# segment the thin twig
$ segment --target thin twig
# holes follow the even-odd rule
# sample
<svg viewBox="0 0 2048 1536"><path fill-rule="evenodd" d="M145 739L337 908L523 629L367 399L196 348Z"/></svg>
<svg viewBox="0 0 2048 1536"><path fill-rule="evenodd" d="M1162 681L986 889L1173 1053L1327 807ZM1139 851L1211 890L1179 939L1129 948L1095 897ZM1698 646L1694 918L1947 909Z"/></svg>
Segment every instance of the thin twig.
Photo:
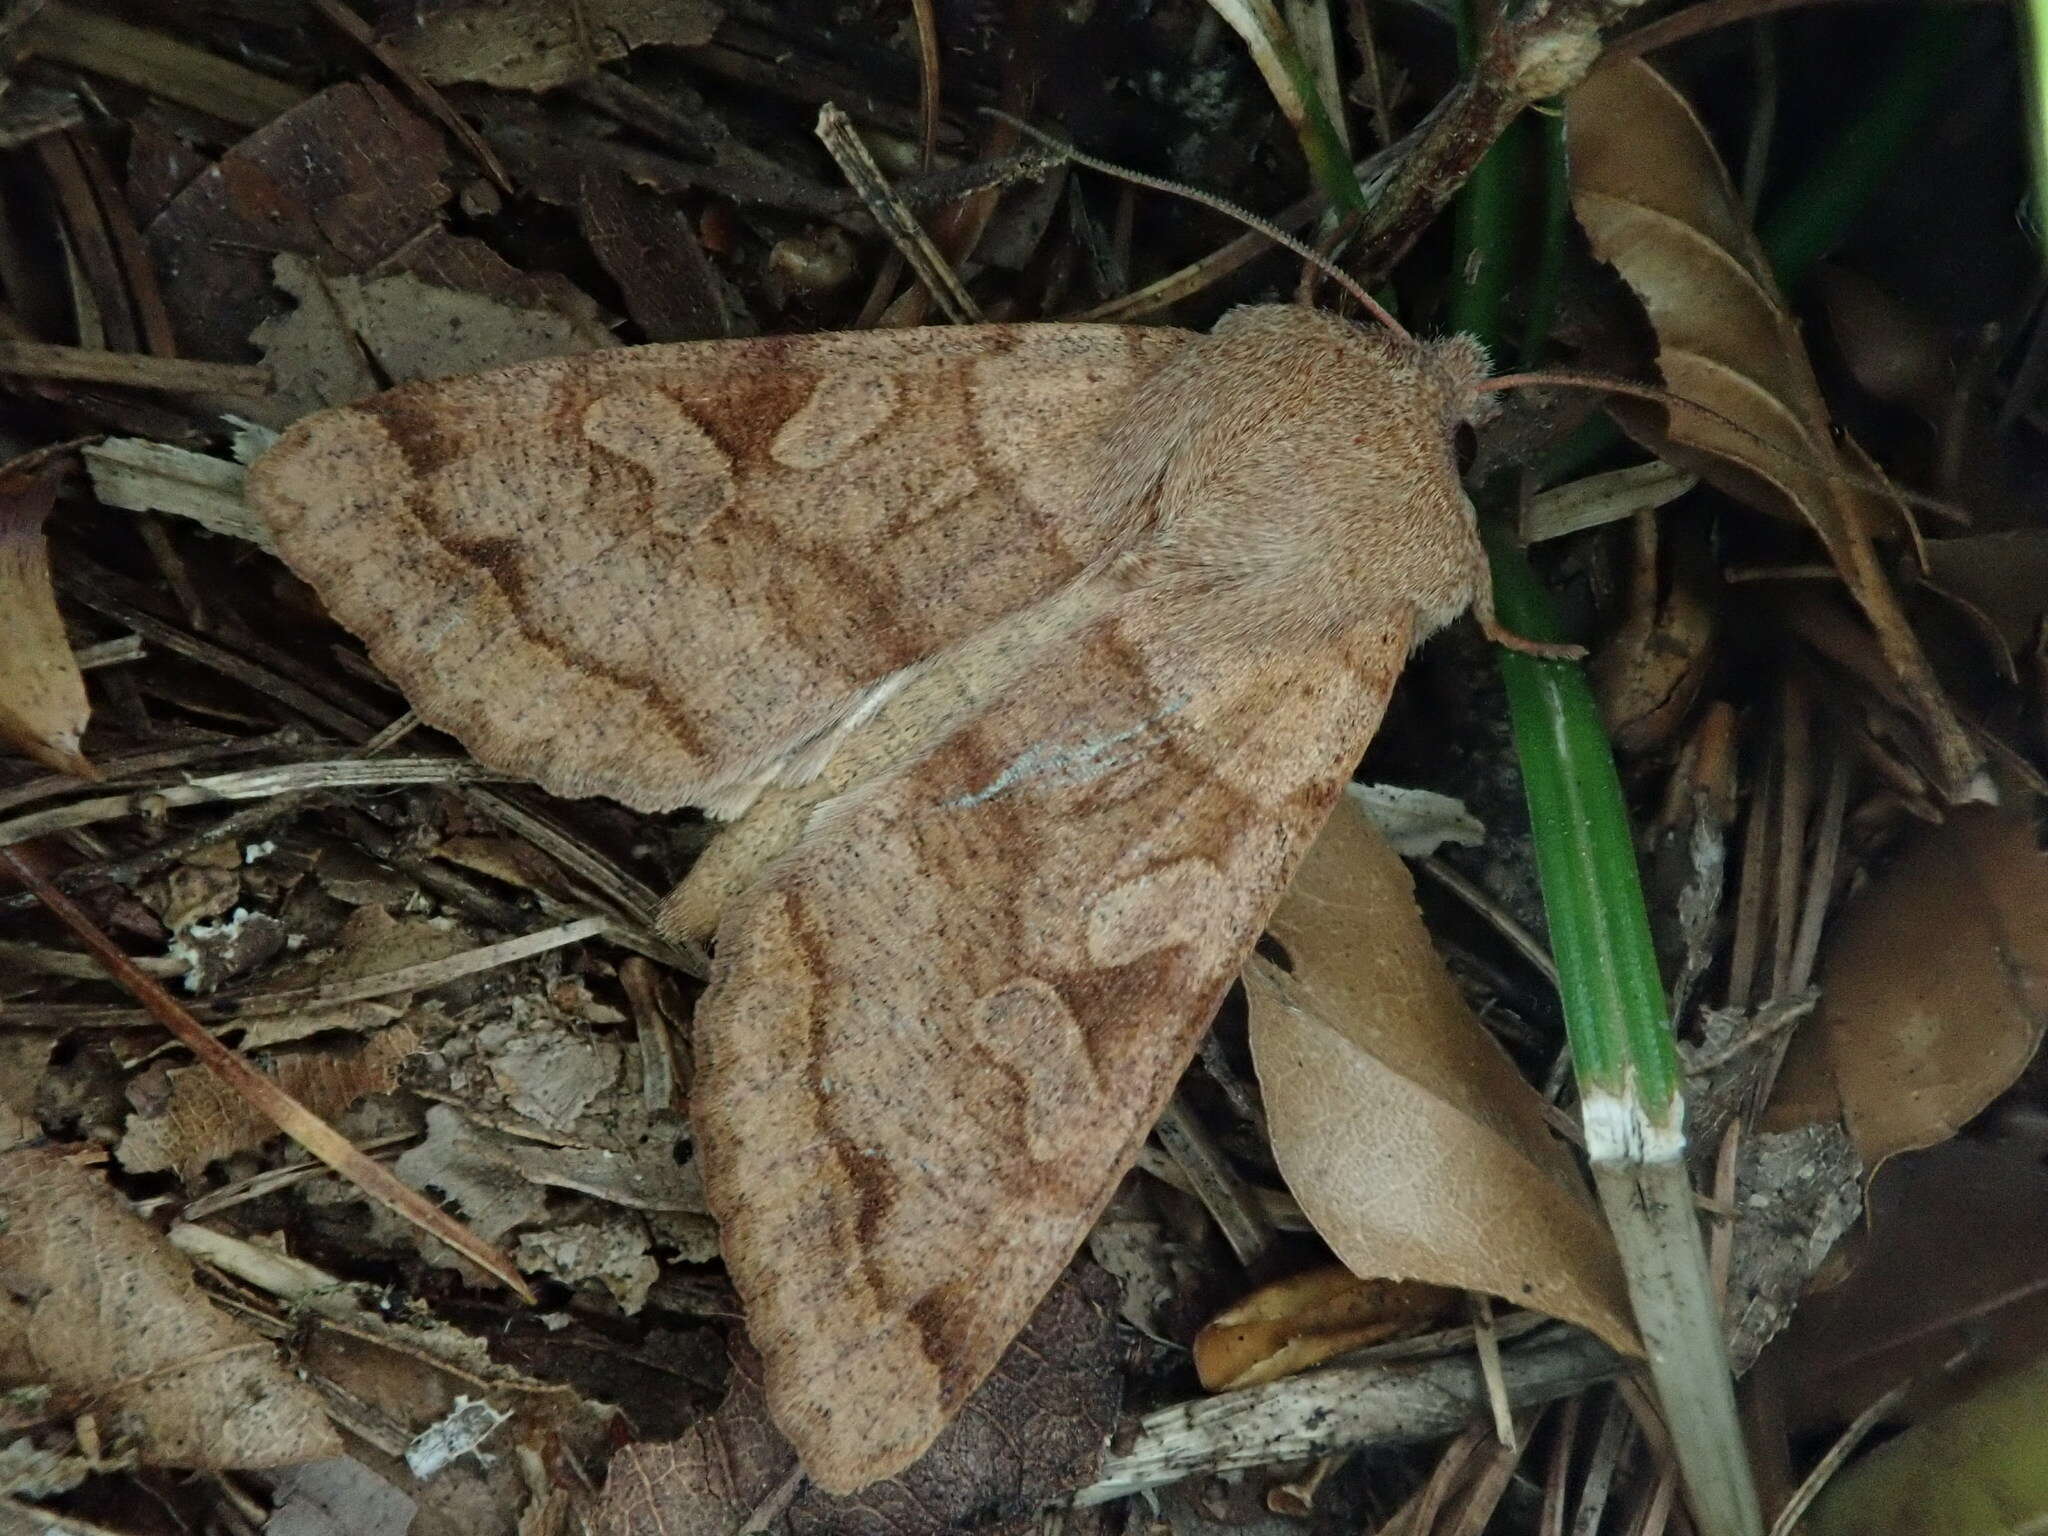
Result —
<svg viewBox="0 0 2048 1536"><path fill-rule="evenodd" d="M442 1240L532 1305L537 1301L508 1256L397 1178L390 1170L365 1155L279 1085L217 1039L156 981L133 963L73 900L57 889L28 858L10 848L0 850L0 859L108 970L186 1048L246 1102L366 1194L427 1233Z"/></svg>
<svg viewBox="0 0 2048 1536"><path fill-rule="evenodd" d="M164 810L223 801L259 799L315 790L377 788L423 784L448 785L469 782L503 780L514 777L463 758L439 757L362 759L351 757L320 762L279 765L213 776L181 784L82 801L29 814L0 824L0 846L17 844L52 833L123 818L136 812L139 800L147 799L152 809Z"/></svg>
<svg viewBox="0 0 2048 1536"><path fill-rule="evenodd" d="M1668 47L1719 28L1794 9L1823 4L1868 3L1872 0L1698 0L1613 40L1607 47L1607 56L1618 59L1638 56ZM1966 0L1971 3L1989 3L1989 0ZM1949 0L1949 3L1967 3L1963 0Z"/></svg>
<svg viewBox="0 0 2048 1536"><path fill-rule="evenodd" d="M339 981L278 990L247 990L221 994L183 1009L195 1021L218 1023L238 1022L427 989L588 939L609 936L607 918L583 917L518 937L473 948L443 959L377 971ZM138 1020L133 1008L28 1003L0 1006L0 1021L18 1028L132 1027Z"/></svg>
<svg viewBox="0 0 2048 1536"><path fill-rule="evenodd" d="M1915 1383L1911 1378L1894 1386L1861 1412L1833 1443L1779 1512L1770 1529L1770 1536L1788 1536L1850 1455L1904 1398Z"/></svg>
<svg viewBox="0 0 2048 1536"><path fill-rule="evenodd" d="M111 385L177 393L220 394L250 398L267 396L274 386L268 367L226 364L25 341L0 339L0 373L50 380Z"/></svg>
<svg viewBox="0 0 2048 1536"><path fill-rule="evenodd" d="M1554 960L1541 942L1491 895L1438 855L1430 855L1416 861L1417 866L1491 924L1530 965L1546 978L1554 989L1560 978Z"/></svg>
<svg viewBox="0 0 2048 1536"><path fill-rule="evenodd" d="M1240 1262L1250 1268L1271 1248L1275 1230L1243 1180L1238 1177L1215 1142L1187 1106L1181 1094L1173 1096L1154 1131L1162 1146L1183 1172Z"/></svg>
<svg viewBox="0 0 2048 1536"><path fill-rule="evenodd" d="M379 40L368 26L350 9L338 0L314 0L315 7L332 26L376 58L457 140L495 184L510 197L517 191L507 170L480 133L456 112L439 90L398 53Z"/></svg>

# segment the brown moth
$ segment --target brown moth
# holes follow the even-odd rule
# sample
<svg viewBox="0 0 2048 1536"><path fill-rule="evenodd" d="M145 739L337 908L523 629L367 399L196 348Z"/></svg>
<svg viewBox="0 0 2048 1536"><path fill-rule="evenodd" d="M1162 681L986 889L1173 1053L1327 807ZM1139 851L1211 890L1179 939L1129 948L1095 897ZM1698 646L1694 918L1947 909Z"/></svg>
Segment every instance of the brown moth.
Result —
<svg viewBox="0 0 2048 1536"><path fill-rule="evenodd" d="M650 812L693 804L735 821L663 910L671 933L716 936L715 977L697 1012L693 1118L707 1185L776 1418L818 1484L848 1492L914 1461L983 1379L1077 1248L1157 1117L1226 989L1370 739L1410 648L1470 605L1496 638L1486 563L1454 463L1452 431L1477 415L1487 360L1469 338L1420 343L1297 307L1237 309L1210 332L1057 324L890 331L630 348L408 387L301 421L251 471L248 490L283 552L428 721L452 731L481 759L569 796L604 794Z"/></svg>

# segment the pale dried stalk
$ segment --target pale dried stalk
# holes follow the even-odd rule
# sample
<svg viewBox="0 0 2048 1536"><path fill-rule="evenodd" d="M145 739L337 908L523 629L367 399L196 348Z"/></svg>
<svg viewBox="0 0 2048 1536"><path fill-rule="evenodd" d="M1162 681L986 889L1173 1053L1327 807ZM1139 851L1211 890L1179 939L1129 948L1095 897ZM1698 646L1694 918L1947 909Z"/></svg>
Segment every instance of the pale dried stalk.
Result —
<svg viewBox="0 0 2048 1536"><path fill-rule="evenodd" d="M200 1020L247 1019L272 1016L302 1008L328 1006L423 990L593 938L614 936L609 918L587 916L530 934L468 950L439 960L374 972L343 981L267 992L240 992L193 1004L185 1011ZM66 1028L129 1027L136 1022L137 1009L121 1007L24 1005L0 1015L18 1026Z"/></svg>
<svg viewBox="0 0 2048 1536"><path fill-rule="evenodd" d="M1359 1445L1421 1442L1453 1433L1486 1409L1486 1384L1471 1358L1461 1356L1419 1365L1351 1367L1305 1374L1262 1387L1174 1406L1140 1419L1130 1448L1106 1457L1093 1484L1074 1495L1075 1505L1091 1505L1198 1474L1218 1473L1321 1456ZM1589 1335L1573 1331L1552 1334L1503 1355L1503 1373L1510 1402L1518 1409L1571 1395L1612 1376L1622 1365L1619 1357Z"/></svg>
<svg viewBox="0 0 2048 1536"><path fill-rule="evenodd" d="M312 791L387 787L412 784L452 784L501 781L514 777L462 758L438 757L363 760L354 757L320 762L280 765L203 778L187 783L133 791L124 795L99 797L22 816L0 824L0 846L14 845L53 833L132 816L144 808L152 812L226 801L257 800Z"/></svg>
<svg viewBox="0 0 2048 1536"><path fill-rule="evenodd" d="M839 166L846 179L939 305L955 323L980 323L986 318L909 208L897 196L854 129L849 117L829 102L819 112L815 132Z"/></svg>

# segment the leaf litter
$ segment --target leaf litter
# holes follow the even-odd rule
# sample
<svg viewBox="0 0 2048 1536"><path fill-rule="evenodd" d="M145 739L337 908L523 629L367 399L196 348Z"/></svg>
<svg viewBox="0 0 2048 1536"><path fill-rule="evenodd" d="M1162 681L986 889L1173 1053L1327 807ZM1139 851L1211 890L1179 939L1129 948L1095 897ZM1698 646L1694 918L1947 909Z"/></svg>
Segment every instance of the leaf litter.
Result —
<svg viewBox="0 0 2048 1536"><path fill-rule="evenodd" d="M0 1167L9 1304L7 1494L140 1531L166 1499L204 1517L173 1468L241 1469L273 1532L838 1529L967 1530L1064 1500L1151 1443L1228 1342L1215 1407L1286 1415L1362 1349L1476 1361L1469 1290L1573 1320L1626 1349L1633 1332L1547 1085L1557 1036L1537 917L1481 878L1459 903L1422 893L1346 809L1273 926L1278 956L1255 964L1182 1098L1273 1243L1251 1270L1218 1238L1199 1169L1149 1151L1031 1330L935 1457L849 1507L787 1484L793 1461L761 1409L687 1136L692 961L651 937L651 906L703 841L701 826L474 784L271 560L238 498L252 432L398 382L634 341L839 327L890 302L879 241L805 132L817 105L839 99L905 187L919 96L913 32L858 45L818 6L522 7L367 8L374 36L419 75L389 78L327 31L265 18L246 39L198 17L151 31L55 2L19 39L37 90L104 109L126 140L37 152L29 226L0 228L0 285L34 340L270 370L257 402L13 376L23 450L95 433L90 482L21 470L2 487L12 630L0 677L0 815L55 867L96 918L290 1091L516 1258L544 1294L534 1309L298 1151L220 1079L171 1050L17 890L0 884L0 1095L27 1135ZM1833 420L1848 398L1777 287L1695 107L1645 65L1611 64L1570 101L1575 207L1592 249L1640 303L1664 383L1733 419L1616 409L1659 459L1532 500L1524 526L1596 611L1602 689L1643 808L1676 856L1650 860L1693 1049L1708 1200L1718 1207L1738 1359L1781 1330L1817 1267L1851 1267L1860 1164L1882 1182L1994 1117L2028 1125L2040 1024L2030 783L2043 736L2036 513L2007 500L1986 532L1916 531ZM1200 30L1176 13L1136 40L1101 12L1051 17L1027 40L963 31L943 54L940 175L975 157L971 102L1041 71L1047 116L1086 138L1099 71L1043 66L1127 49L1181 174L1259 202L1273 187L1272 105L1244 73L1186 70ZM1196 1476L1226 1453L1195 1427L1159 1509L1175 1530L1303 1518L1352 1529L1369 1512L1481 1519L1515 1462L1479 1432L1428 1455L1287 1437L1296 1457L1230 1485ZM1117 275L1198 264L1237 232L1177 212L1157 222L1080 177L1063 192L1018 188L984 247L947 250L985 308L1027 319L1118 299ZM1515 818L1498 816L1499 736L1425 703L1484 660L1452 637L1420 660L1376 757L1446 796L1410 813L1449 865L1517 876ZM1949 405L1930 304L1893 298L1920 350L1902 365L1851 355L1856 385L1938 427ZM352 759L352 777L221 800L191 786L226 769ZM1497 1352L1509 1397L1557 1360L1542 1328L1509 1313ZM1837 1370L1811 1422L1853 1415L1917 1362ZM1859 1252L1880 1293L1884 1252L1956 1189L1879 1207ZM1178 324L1285 284L1271 261L1182 303ZM442 130L451 107L512 167L508 191ZM2032 451L1973 400L1980 458ZM1406 74L1360 98L1418 115L1428 93ZM1926 1299L1940 1318L1970 1312L1962 1265ZM83 113L37 109L23 142L72 134ZM79 246L68 268L38 260L36 218ZM2014 1189L2024 1172L1979 1161L1941 1176ZM1831 576L1782 579L1806 556L1786 528L1807 529ZM1992 1234L1994 1200L1964 1224L1989 1254L2028 1242ZM1576 307L1618 307L1590 271L1571 271ZM1911 488L1956 497L1991 479L1939 473ZM1339 82L1373 40L1353 33L1325 63ZM1758 1378L1796 1408L1805 1366ZM1653 1476L1654 1450L1615 1455L1616 1478ZM1952 809L1982 789L2000 769L2003 809ZM92 764L121 798L84 815ZM1918 462L1857 422L1888 468ZM1793 648L1759 655L1755 615ZM1856 1328L1852 1278L1831 1326Z"/></svg>

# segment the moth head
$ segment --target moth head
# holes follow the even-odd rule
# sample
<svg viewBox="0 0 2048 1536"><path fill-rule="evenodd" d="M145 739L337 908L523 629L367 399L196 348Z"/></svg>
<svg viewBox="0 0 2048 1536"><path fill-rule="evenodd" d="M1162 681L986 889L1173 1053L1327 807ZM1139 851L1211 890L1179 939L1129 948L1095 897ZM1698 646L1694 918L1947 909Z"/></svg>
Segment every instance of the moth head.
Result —
<svg viewBox="0 0 2048 1536"><path fill-rule="evenodd" d="M1200 595L1227 592L1228 602L1203 604L1204 611L1233 616L1259 644L1283 644L1344 629L1364 616L1402 609L1429 631L1463 610L1474 594L1482 557L1470 505L1460 483L1453 433L1479 415L1488 358L1470 338L1423 342L1297 306L1253 306L1234 310L1152 379L1106 444L1104 503L1121 509L1136 571Z"/></svg>
<svg viewBox="0 0 2048 1536"><path fill-rule="evenodd" d="M1461 333L1417 343L1425 367L1437 384L1451 428L1483 426L1498 413L1499 402L1494 394L1481 389L1491 372L1491 359L1483 343L1473 336Z"/></svg>

